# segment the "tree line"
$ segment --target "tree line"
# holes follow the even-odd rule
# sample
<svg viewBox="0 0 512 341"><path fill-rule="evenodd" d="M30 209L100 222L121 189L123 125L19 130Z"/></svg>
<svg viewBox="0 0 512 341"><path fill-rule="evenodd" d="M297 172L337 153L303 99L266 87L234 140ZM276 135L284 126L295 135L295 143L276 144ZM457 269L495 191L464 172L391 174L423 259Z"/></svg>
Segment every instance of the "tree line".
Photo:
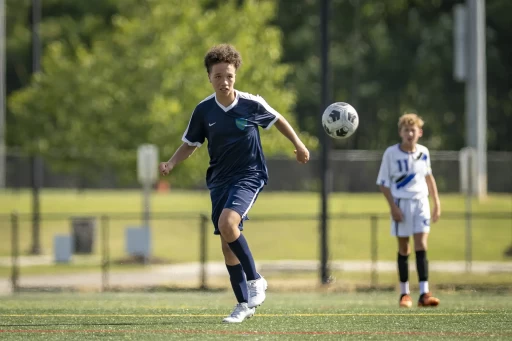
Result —
<svg viewBox="0 0 512 341"><path fill-rule="evenodd" d="M40 30L42 42L42 71L35 74L32 69L31 1L7 0L7 145L43 155L55 168L87 174L93 168L113 168L121 177L132 178L136 147L143 142L158 144L162 158L167 158L178 145L193 107L212 92L201 60L209 47L220 42L231 42L242 52L243 65L238 74L237 88L262 95L275 108L300 127L304 138L313 150L318 147L319 120L322 110L320 89L319 0L263 1L252 0L220 2L209 0L187 2L179 0L95 0L81 1L43 0ZM464 85L453 80L452 8L459 0L401 0L385 1L357 0L331 0L330 23L331 100L350 102L359 111L361 123L357 134L345 141L335 141L334 149L381 149L397 140L396 120L404 111L415 111L426 120L424 143L432 149L458 150L464 146ZM512 141L507 134L512 126L512 44L512 25L507 15L512 9L512 2L504 0L486 1L487 21L488 144L490 150L512 150ZM203 176L206 165L197 157L177 169L176 182L193 183ZM288 142L272 130L263 134L264 147L268 155L290 154Z"/></svg>

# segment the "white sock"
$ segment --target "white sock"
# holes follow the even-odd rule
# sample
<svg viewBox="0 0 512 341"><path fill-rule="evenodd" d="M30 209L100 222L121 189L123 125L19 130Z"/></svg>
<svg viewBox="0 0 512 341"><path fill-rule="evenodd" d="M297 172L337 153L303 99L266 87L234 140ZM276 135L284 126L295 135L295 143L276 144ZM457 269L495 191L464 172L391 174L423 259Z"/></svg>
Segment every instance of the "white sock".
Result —
<svg viewBox="0 0 512 341"><path fill-rule="evenodd" d="M428 293L429 291L429 286L428 281L421 281L420 283L419 281L420 290L420 294Z"/></svg>
<svg viewBox="0 0 512 341"><path fill-rule="evenodd" d="M408 281L406 282L400 282L400 286L401 294L408 294L410 293L409 288L409 283Z"/></svg>

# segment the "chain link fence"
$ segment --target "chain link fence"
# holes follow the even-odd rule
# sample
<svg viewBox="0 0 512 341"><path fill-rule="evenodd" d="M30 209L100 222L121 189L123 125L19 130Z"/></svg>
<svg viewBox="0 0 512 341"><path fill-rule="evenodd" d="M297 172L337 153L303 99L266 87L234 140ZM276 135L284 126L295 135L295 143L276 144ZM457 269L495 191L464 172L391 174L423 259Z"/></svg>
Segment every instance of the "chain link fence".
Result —
<svg viewBox="0 0 512 341"><path fill-rule="evenodd" d="M53 169L51 160L27 156L20 152L12 151L7 154L7 187L14 190L32 187L36 178L43 188L103 189L140 188L135 177L130 181L119 181L114 171L105 167L93 166L89 158L73 155L74 163L82 171L71 170L65 171ZM332 151L329 158L332 171L331 188L333 192L375 192L377 188L375 182L378 173L383 151L357 150ZM310 163L297 168L295 159L273 157L267 159L270 178L266 191L318 191L320 187L320 163L317 156L313 154ZM459 151L431 151L432 166L440 192L460 192L461 186L461 168ZM512 152L488 152L487 160L488 180L488 192L503 193L512 193ZM192 188L206 188L202 177ZM181 188L179 184L170 184L174 187ZM52 157L59 158L57 153Z"/></svg>
<svg viewBox="0 0 512 341"><path fill-rule="evenodd" d="M0 268L9 273L10 282L0 283L0 289L18 291L95 290L99 291L152 289L160 288L203 289L215 287L219 279L225 280L227 275L218 237L212 234L213 230L208 215L153 213L149 228L140 225L140 215L129 213L75 215L51 214L41 215L41 254L37 256L30 255L32 226L31 215L14 214L0 216L0 232L3 237L0 241ZM442 220L433 226L434 231L429 240L430 271L454 274L473 273L487 275L506 274L508 281L504 284L511 285L512 264L506 250L512 246L512 212L468 214L444 212ZM396 242L389 234L390 228L389 217L384 214L340 214L331 216L328 238L329 268L333 279L340 281L351 279L354 285L369 288L376 288L388 282L379 279L383 276L395 275ZM319 222L317 216L283 215L253 216L245 231L259 269L264 275L298 279L305 278L317 278L320 264Z"/></svg>

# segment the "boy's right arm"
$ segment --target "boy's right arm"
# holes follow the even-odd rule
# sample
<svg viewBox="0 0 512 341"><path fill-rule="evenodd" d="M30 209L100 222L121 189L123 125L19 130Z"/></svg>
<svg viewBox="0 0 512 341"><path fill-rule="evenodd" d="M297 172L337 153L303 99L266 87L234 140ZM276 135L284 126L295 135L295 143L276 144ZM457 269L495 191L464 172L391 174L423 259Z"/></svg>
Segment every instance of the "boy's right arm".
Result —
<svg viewBox="0 0 512 341"><path fill-rule="evenodd" d="M196 146L191 146L187 143L183 143L176 151L169 161L160 163L159 169L161 174L165 175L169 174L172 169L178 164L186 159L192 155L197 148Z"/></svg>
<svg viewBox="0 0 512 341"><path fill-rule="evenodd" d="M400 209L395 203L392 196L390 188L387 187L382 185L379 185L379 187L386 199L390 208L391 214L392 216L395 221L399 222L403 220L403 215Z"/></svg>
<svg viewBox="0 0 512 341"><path fill-rule="evenodd" d="M396 205L391 192L390 188L391 184L390 165L389 154L388 149L384 154L382 160L377 179L377 183L379 186L380 190L384 195L388 203L390 210L392 216L395 221L399 222L403 220L403 216L400 208Z"/></svg>
<svg viewBox="0 0 512 341"><path fill-rule="evenodd" d="M206 136L205 131L203 117L197 106L193 112L186 130L182 138L183 143L176 151L169 161L160 163L159 168L162 175L166 175L170 173L175 166L192 155L197 148L201 146L204 141Z"/></svg>

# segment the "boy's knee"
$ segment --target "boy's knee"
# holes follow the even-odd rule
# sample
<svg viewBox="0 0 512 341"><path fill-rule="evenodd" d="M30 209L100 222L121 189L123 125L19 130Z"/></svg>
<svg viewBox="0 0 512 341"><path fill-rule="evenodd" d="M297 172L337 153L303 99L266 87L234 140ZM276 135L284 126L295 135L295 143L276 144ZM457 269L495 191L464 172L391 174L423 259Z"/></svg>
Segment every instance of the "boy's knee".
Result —
<svg viewBox="0 0 512 341"><path fill-rule="evenodd" d="M415 251L427 251L427 244L428 246L427 239L427 235L423 234L418 234L414 236L415 247Z"/></svg>
<svg viewBox="0 0 512 341"><path fill-rule="evenodd" d="M410 246L408 238L398 238L398 251L400 255L407 256L410 254Z"/></svg>
<svg viewBox="0 0 512 341"><path fill-rule="evenodd" d="M218 226L220 233L224 239L228 242L232 242L237 239L240 233L238 228L240 221L239 214L231 210L224 210L219 219Z"/></svg>
<svg viewBox="0 0 512 341"><path fill-rule="evenodd" d="M398 249L400 255L407 256L410 254L410 250L408 244L407 246L403 246L399 247L399 251Z"/></svg>
<svg viewBox="0 0 512 341"><path fill-rule="evenodd" d="M415 245L415 251L427 251L427 244L422 242Z"/></svg>
<svg viewBox="0 0 512 341"><path fill-rule="evenodd" d="M220 233L222 236L228 243L233 241L236 240L236 234L235 230L231 224L225 223L221 223L219 220L219 229Z"/></svg>

